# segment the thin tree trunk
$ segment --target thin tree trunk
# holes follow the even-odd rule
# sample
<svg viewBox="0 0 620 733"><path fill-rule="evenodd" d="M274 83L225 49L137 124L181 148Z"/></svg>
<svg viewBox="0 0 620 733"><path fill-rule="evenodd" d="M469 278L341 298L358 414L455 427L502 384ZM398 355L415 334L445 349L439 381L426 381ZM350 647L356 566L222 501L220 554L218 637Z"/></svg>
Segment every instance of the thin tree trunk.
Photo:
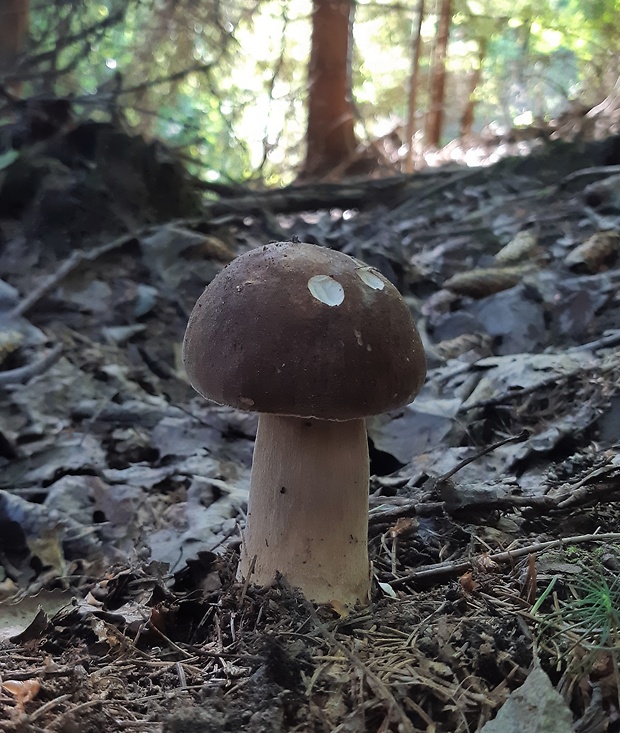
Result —
<svg viewBox="0 0 620 733"><path fill-rule="evenodd" d="M472 71L469 81L469 90L468 99L460 121L460 137L463 138L471 134L472 129L475 116L475 107L477 103L475 97L475 93L482 77L482 68L487 50L487 38L480 38L478 41L478 52L477 67Z"/></svg>
<svg viewBox="0 0 620 733"><path fill-rule="evenodd" d="M425 5L425 0L419 0L417 11L417 21L414 33L412 31L412 59L409 92L407 125L406 126L406 146L407 150L404 162L404 171L410 173L414 170L413 153L413 140L416 130L416 124L415 120L417 109L417 97L419 86L419 64L421 49L421 33L424 15Z"/></svg>
<svg viewBox="0 0 620 733"><path fill-rule="evenodd" d="M21 82L14 78L17 70L17 63L19 56L24 50L28 35L29 21L29 0L0 0L0 81L6 90L15 94L20 94Z"/></svg>
<svg viewBox="0 0 620 733"><path fill-rule="evenodd" d="M443 125L446 69L445 65L450 28L452 19L451 0L441 0L440 16L437 30L431 86L430 107L426 122L426 144L433 146L439 146Z"/></svg>
<svg viewBox="0 0 620 733"><path fill-rule="evenodd" d="M307 151L301 177L319 177L350 160L357 146L357 142L354 130L354 112L351 100L350 56L352 41L352 31L354 0L313 0L312 39L309 69L309 85L308 118L306 137Z"/></svg>

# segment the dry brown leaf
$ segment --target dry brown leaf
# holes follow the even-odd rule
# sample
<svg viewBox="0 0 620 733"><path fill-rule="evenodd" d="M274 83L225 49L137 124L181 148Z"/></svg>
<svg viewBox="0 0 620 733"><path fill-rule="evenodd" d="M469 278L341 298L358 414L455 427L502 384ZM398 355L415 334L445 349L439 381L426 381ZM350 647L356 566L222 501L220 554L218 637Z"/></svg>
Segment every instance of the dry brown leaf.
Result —
<svg viewBox="0 0 620 733"><path fill-rule="evenodd" d="M513 287L519 283L525 275L533 272L534 268L530 263L514 267L473 269L468 272L459 273L448 279L444 284L445 288L461 295L469 296L473 298L481 298Z"/></svg>
<svg viewBox="0 0 620 733"><path fill-rule="evenodd" d="M462 590L466 593L473 593L479 589L480 585L473 578L473 571L469 571L460 576L459 580Z"/></svg>
<svg viewBox="0 0 620 733"><path fill-rule="evenodd" d="M394 538L404 533L410 532L416 529L417 523L413 518L409 517L399 517L396 522L389 530L390 537Z"/></svg>
<svg viewBox="0 0 620 733"><path fill-rule="evenodd" d="M234 259L235 255L227 244L220 239L212 235L204 235L204 239L199 247L201 251L201 255L208 258L212 258L226 263L232 261Z"/></svg>
<svg viewBox="0 0 620 733"><path fill-rule="evenodd" d="M473 333L475 334L462 334L451 339L444 340L435 345L435 350L442 358L447 359L456 358L468 353L472 353L472 360L492 355L492 337L486 334Z"/></svg>
<svg viewBox="0 0 620 733"><path fill-rule="evenodd" d="M596 233L574 249L565 257L565 264L573 270L594 273L605 269L614 262L620 252L620 235L615 231L610 230Z"/></svg>
<svg viewBox="0 0 620 733"><path fill-rule="evenodd" d="M538 248L538 239L536 234L533 229L527 229L518 232L513 239L500 250L494 257L495 261L501 264L505 264L514 263L527 257L537 254Z"/></svg>
<svg viewBox="0 0 620 733"><path fill-rule="evenodd" d="M17 680L7 680L2 683L2 688L12 695L15 699L18 706L22 709L26 703L32 701L38 694L41 688L40 680L36 679L25 680L21 681Z"/></svg>
<svg viewBox="0 0 620 733"><path fill-rule="evenodd" d="M328 603L340 618L344 618L348 616L350 612L349 607L345 604L335 599Z"/></svg>
<svg viewBox="0 0 620 733"><path fill-rule="evenodd" d="M480 555L480 556L476 561L476 566L479 570L487 572L493 572L498 569L499 565L490 557L489 553L485 552Z"/></svg>

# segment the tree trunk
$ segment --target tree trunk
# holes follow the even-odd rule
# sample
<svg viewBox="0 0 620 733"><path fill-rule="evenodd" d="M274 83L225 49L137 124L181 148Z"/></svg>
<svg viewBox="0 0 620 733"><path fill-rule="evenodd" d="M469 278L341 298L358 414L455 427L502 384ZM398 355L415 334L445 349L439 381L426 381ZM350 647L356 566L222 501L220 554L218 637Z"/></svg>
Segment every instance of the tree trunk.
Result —
<svg viewBox="0 0 620 733"><path fill-rule="evenodd" d="M17 70L17 63L19 56L24 50L28 34L29 20L29 0L0 0L0 81L5 90L17 95L21 87L21 82L14 78Z"/></svg>
<svg viewBox="0 0 620 733"><path fill-rule="evenodd" d="M358 146L354 130L354 113L351 98L350 58L354 0L313 0L312 39L309 69L309 86L308 119L306 135L306 157L301 178L319 178L337 167L345 167Z"/></svg>
<svg viewBox="0 0 620 733"><path fill-rule="evenodd" d="M424 15L425 5L425 0L419 0L417 11L417 21L414 33L412 31L412 57L410 83L409 89L408 112L405 141L407 150L404 165L404 171L408 173L412 172L414 168L413 155L413 140L416 130L416 124L415 120L417 109L417 97L419 86L419 64L421 49L421 33Z"/></svg>
<svg viewBox="0 0 620 733"><path fill-rule="evenodd" d="M451 0L441 0L440 16L436 36L434 59L431 78L430 107L426 121L426 144L433 146L439 146L443 125L446 69L445 65L450 28L452 19Z"/></svg>
<svg viewBox="0 0 620 733"><path fill-rule="evenodd" d="M471 134L474 120L475 107L477 103L475 96L476 90L481 80L483 63L486 56L487 46L487 40L481 37L478 41L478 61L477 66L472 72L469 81L469 90L468 99L460 121L460 137L463 138Z"/></svg>

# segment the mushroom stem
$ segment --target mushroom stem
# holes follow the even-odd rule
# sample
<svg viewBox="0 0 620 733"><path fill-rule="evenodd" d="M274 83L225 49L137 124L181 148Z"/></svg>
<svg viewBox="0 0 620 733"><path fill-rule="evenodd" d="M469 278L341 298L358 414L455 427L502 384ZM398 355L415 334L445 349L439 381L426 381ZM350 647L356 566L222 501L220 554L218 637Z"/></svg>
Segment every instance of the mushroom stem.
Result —
<svg viewBox="0 0 620 733"><path fill-rule="evenodd" d="M366 427L363 418L341 422L261 414L254 453L247 523L241 561L241 574L247 578L255 556L251 580L259 584L271 584L278 571L292 586L300 588L307 598L321 604L334 601L349 604L367 601L369 590L369 572L367 543L369 466Z"/></svg>

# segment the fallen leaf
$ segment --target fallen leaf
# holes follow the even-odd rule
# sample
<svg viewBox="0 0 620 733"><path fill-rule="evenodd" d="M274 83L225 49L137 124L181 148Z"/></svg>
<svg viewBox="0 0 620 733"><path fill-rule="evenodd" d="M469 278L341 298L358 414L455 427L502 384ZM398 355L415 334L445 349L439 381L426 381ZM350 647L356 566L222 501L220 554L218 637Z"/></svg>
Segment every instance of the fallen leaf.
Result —
<svg viewBox="0 0 620 733"><path fill-rule="evenodd" d="M573 717L564 700L552 685L547 675L540 667L536 666L521 687L513 691L494 719L483 726L479 733L574 733Z"/></svg>
<svg viewBox="0 0 620 733"><path fill-rule="evenodd" d="M468 571L459 578L459 582L462 588L465 593L472 593L476 591L480 587L478 583L473 580L473 575L472 571Z"/></svg>
<svg viewBox="0 0 620 733"><path fill-rule="evenodd" d="M17 680L7 680L2 683L2 688L11 694L15 699L19 708L23 709L25 704L33 700L38 694L41 688L40 680L36 679L19 681Z"/></svg>

